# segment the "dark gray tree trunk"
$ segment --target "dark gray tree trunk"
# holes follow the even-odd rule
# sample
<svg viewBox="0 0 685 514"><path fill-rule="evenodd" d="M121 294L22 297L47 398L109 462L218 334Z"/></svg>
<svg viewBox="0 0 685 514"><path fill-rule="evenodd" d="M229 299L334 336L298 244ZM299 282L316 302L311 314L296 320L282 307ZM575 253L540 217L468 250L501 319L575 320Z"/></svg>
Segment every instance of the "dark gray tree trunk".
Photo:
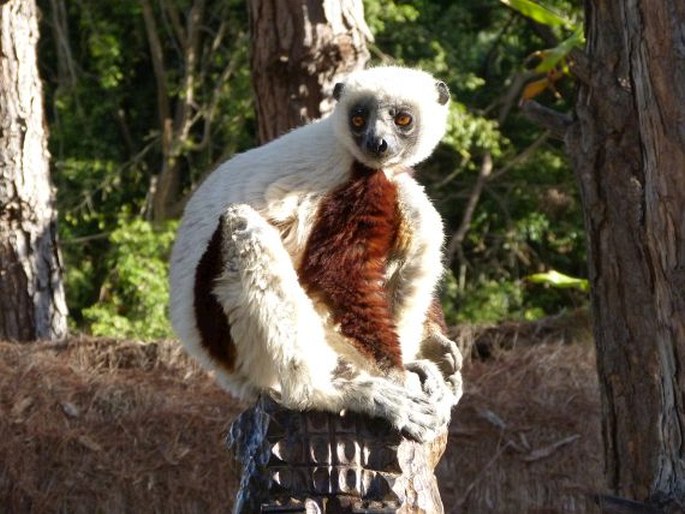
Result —
<svg viewBox="0 0 685 514"><path fill-rule="evenodd" d="M660 506L667 511L682 512L685 507L685 303L685 13L685 4L680 0L643 0L604 2L585 1L588 68L583 74L576 105L577 121L567 135L567 144L579 180L587 229L594 326L603 404L603 429L608 485L617 495Z"/></svg>
<svg viewBox="0 0 685 514"><path fill-rule="evenodd" d="M0 4L0 339L27 341L35 339L56 339L66 335L66 308L61 279L61 268L57 245L56 215L53 205L53 194L49 177L49 157L47 149L42 100L42 89L37 67L36 48L38 33L36 4L34 0L10 0Z"/></svg>
<svg viewBox="0 0 685 514"><path fill-rule="evenodd" d="M279 136L291 129L328 113L332 108L332 90L338 79L353 70L363 68L369 57L365 42L373 38L364 20L362 0L248 0L252 39L251 68L256 104L259 139L262 144Z"/></svg>

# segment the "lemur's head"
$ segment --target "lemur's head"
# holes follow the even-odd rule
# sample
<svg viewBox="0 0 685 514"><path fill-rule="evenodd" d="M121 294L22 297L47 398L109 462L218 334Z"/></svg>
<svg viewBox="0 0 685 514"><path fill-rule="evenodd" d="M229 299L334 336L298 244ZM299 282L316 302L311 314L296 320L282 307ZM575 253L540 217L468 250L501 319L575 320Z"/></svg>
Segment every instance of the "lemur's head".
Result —
<svg viewBox="0 0 685 514"><path fill-rule="evenodd" d="M428 157L443 136L446 128L448 105L450 94L446 85L425 72L413 69L397 67L379 67L352 73L334 88L334 96L338 103L333 114L337 137L341 140L358 161L374 169L386 169L398 166L412 166Z"/></svg>

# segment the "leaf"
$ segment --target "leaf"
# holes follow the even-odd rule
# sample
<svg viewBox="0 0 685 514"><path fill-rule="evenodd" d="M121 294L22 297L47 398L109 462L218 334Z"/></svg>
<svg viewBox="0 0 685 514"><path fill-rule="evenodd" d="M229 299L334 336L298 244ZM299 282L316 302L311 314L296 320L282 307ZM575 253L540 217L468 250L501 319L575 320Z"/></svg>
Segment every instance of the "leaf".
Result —
<svg viewBox="0 0 685 514"><path fill-rule="evenodd" d="M529 0L499 0L504 4L515 10L524 16L544 25L553 27L560 26L570 28L574 26L569 20L547 8L541 5L535 3Z"/></svg>
<svg viewBox="0 0 685 514"><path fill-rule="evenodd" d="M547 77L541 79L530 82L525 86L521 94L522 100L530 100L543 92L550 84Z"/></svg>
<svg viewBox="0 0 685 514"><path fill-rule="evenodd" d="M493 425L497 428L501 430L505 430L507 426L506 422L496 414L496 413L489 409L480 409L478 413L480 417L484 419Z"/></svg>
<svg viewBox="0 0 685 514"><path fill-rule="evenodd" d="M25 421L25 415L29 408L33 405L34 401L32 397L27 396L15 402L10 412L10 416L15 419L12 421L16 423L21 423Z"/></svg>
<svg viewBox="0 0 685 514"><path fill-rule="evenodd" d="M575 288L585 292L589 291L589 281L585 279L567 276L554 270L547 271L549 272L530 275L525 279L532 283L539 283L548 285L559 288Z"/></svg>
<svg viewBox="0 0 685 514"><path fill-rule="evenodd" d="M71 418L78 418L80 415L80 410L74 403L67 401L61 401L60 405L64 414Z"/></svg>
<svg viewBox="0 0 685 514"><path fill-rule="evenodd" d="M532 462L538 460L548 457L553 454L556 450L566 445L570 444L574 442L581 437L578 433L568 437L560 440L548 446L536 449L531 452L526 456L522 457L524 461L528 462Z"/></svg>
<svg viewBox="0 0 685 514"><path fill-rule="evenodd" d="M584 35L582 27L580 27L574 31L573 35L568 38L555 47L544 51L538 52L538 55L542 56L542 61L535 67L535 71L542 73L547 72L553 69L564 59L565 59L574 48L582 46L584 42Z"/></svg>

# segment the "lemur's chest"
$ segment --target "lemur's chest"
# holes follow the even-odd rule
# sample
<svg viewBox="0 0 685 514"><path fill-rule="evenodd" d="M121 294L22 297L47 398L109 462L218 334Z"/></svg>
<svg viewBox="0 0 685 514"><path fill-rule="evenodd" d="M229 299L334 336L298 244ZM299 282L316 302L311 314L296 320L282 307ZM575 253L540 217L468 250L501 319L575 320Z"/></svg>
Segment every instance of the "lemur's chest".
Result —
<svg viewBox="0 0 685 514"><path fill-rule="evenodd" d="M327 193L321 192L288 195L275 202L277 209L270 205L270 211L263 213L279 231L283 243L291 258L296 269L301 269L305 251L314 251L319 259L341 259L340 251L365 244L369 244L367 255L376 254L376 258L387 258L390 265L398 250L406 245L408 235L397 200L397 185L386 178L383 172L369 169L355 162L350 178Z"/></svg>
<svg viewBox="0 0 685 514"><path fill-rule="evenodd" d="M400 366L401 354L393 320L391 296L386 286L388 263L396 247L401 225L397 199L397 187L380 170L371 170L357 163L353 168L350 180L325 196L319 205L313 225L297 267L300 282L310 296L326 305L334 322L340 326L341 333L351 338L359 350L373 355L375 361L387 366Z"/></svg>
<svg viewBox="0 0 685 514"><path fill-rule="evenodd" d="M397 190L395 184L388 180L382 171L371 170L360 165L356 165L349 181L339 187L324 197L319 206L298 268L302 281L315 289L320 281L325 278L319 275L329 275L325 270L335 270L335 275L358 276L362 269L372 267L375 271L383 273L385 265L397 238L400 224L397 203Z"/></svg>

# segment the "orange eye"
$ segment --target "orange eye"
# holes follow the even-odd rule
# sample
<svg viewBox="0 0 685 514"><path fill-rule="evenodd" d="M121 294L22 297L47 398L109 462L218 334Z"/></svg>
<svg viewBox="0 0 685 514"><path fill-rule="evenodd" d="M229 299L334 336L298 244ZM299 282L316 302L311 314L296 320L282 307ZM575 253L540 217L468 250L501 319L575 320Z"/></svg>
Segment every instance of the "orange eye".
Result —
<svg viewBox="0 0 685 514"><path fill-rule="evenodd" d="M351 118L351 122L354 127L359 128L363 127L364 126L366 121L364 117L360 115L356 115Z"/></svg>
<svg viewBox="0 0 685 514"><path fill-rule="evenodd" d="M406 127L410 125L412 123L413 119L411 115L407 113L400 113L395 117L394 121L397 126L402 127Z"/></svg>

